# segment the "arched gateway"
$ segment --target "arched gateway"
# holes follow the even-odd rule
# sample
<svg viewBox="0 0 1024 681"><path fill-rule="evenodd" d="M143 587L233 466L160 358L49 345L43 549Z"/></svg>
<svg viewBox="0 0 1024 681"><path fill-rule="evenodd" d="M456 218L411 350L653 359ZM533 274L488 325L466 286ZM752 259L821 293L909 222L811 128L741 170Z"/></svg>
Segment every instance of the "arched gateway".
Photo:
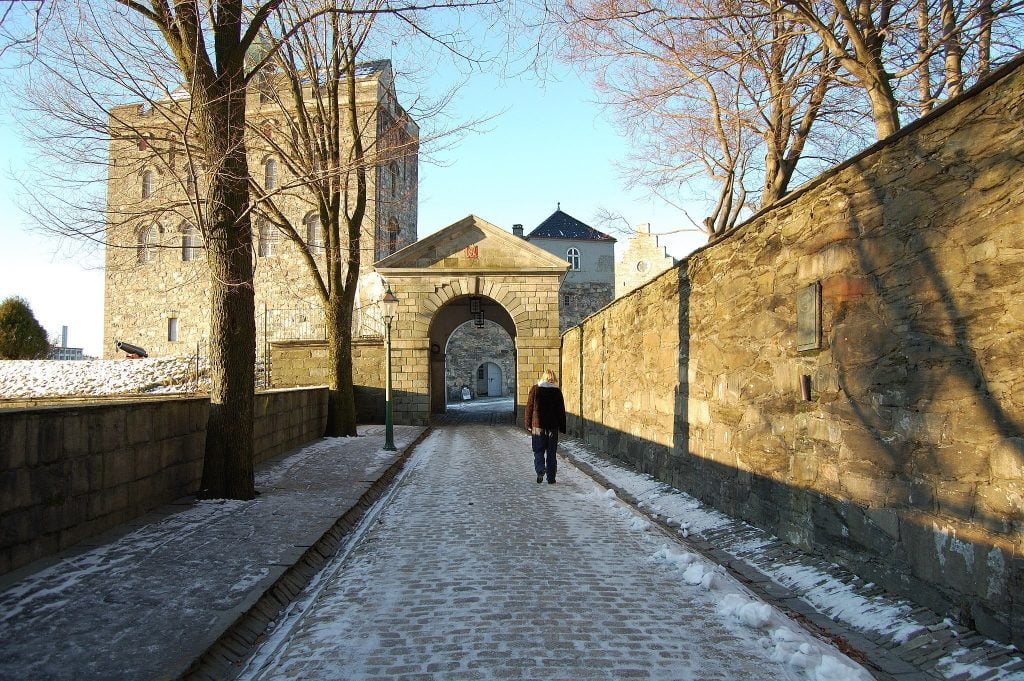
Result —
<svg viewBox="0 0 1024 681"><path fill-rule="evenodd" d="M473 215L471 215L377 262L373 268L385 279L399 299L398 315L392 330L394 414L396 423L425 424L431 412L445 411L444 349L449 335L463 323L486 318L501 325L514 340L516 356L516 405L519 418L530 386L544 367L558 367L560 347L558 301L559 287L569 263Z"/></svg>

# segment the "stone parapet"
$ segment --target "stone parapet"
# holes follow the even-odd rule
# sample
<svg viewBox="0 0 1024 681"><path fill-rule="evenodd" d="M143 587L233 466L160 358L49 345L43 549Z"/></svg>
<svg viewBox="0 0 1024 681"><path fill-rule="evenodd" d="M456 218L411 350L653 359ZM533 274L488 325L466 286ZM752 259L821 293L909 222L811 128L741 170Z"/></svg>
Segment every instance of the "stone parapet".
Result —
<svg viewBox="0 0 1024 681"><path fill-rule="evenodd" d="M94 400L91 404L0 411L0 574L6 573L125 522L167 502L196 492L201 479L209 408L209 397L169 398L141 400ZM256 396L255 461L265 460L323 435L326 422L327 390L321 388L263 392Z"/></svg>

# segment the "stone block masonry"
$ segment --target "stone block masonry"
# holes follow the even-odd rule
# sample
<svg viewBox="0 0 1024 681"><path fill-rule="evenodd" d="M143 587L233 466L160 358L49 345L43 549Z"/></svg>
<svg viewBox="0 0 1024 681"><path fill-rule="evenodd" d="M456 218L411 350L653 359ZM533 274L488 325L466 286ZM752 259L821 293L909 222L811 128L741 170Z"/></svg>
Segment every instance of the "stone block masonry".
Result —
<svg viewBox="0 0 1024 681"><path fill-rule="evenodd" d="M385 360L383 339L370 337L354 340L352 344L353 376L357 421L362 424L384 423ZM328 384L327 367L327 342L320 340L301 341L284 341L271 343L272 385L276 388L288 388L298 386L322 386Z"/></svg>
<svg viewBox="0 0 1024 681"><path fill-rule="evenodd" d="M1019 60L938 111L802 187L722 238L562 335L562 376L573 433L630 464L803 548L816 551L867 578L1001 640L1024 644L1024 407L1021 358L1024 347L1024 147L1024 60ZM797 346L797 293L820 285L820 343L808 350ZM800 386L809 379L811 399L805 400Z"/></svg>
<svg viewBox="0 0 1024 681"><path fill-rule="evenodd" d="M170 501L196 492L201 479L209 404L206 396L138 401L96 402L71 406L0 411L0 575L64 549ZM325 388L262 392L256 398L256 462L265 460L323 435L326 422L327 392Z"/></svg>

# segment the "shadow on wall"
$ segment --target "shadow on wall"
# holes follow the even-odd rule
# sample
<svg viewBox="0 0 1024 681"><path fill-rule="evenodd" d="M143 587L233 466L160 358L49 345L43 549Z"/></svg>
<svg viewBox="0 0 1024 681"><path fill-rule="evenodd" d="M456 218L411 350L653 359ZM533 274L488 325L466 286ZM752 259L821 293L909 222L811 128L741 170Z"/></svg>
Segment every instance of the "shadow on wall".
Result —
<svg viewBox="0 0 1024 681"><path fill-rule="evenodd" d="M1019 66L1005 81L977 92L820 178L657 279L623 298L563 336L563 372L577 394L567 396L574 435L718 508L849 567L852 571L1000 639L1024 644L1024 447L1020 357L1024 355L1024 302L1021 179L1024 168L1018 121L1024 118L1024 70ZM796 291L815 280L822 284L823 344L819 350L796 352ZM802 372L813 377L812 401L801 401L796 380ZM678 355L665 347L677 314ZM646 308L660 305L660 329ZM661 352L655 367L646 358Z"/></svg>

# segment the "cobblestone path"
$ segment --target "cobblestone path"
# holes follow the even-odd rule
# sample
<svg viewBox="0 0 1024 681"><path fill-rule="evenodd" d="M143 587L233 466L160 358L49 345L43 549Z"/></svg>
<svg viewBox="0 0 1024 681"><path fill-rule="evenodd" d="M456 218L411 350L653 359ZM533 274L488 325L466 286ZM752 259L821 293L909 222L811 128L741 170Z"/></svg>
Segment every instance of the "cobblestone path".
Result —
<svg viewBox="0 0 1024 681"><path fill-rule="evenodd" d="M756 632L718 614L714 594L683 582L677 573L651 559L665 538L642 530L611 506L589 478L562 461L556 485L536 484L527 435L509 425L484 425L465 418L438 428L420 446L393 497L300 619L271 638L244 679L430 680L435 679L651 679L680 680L807 679L806 671L771 661Z"/></svg>

